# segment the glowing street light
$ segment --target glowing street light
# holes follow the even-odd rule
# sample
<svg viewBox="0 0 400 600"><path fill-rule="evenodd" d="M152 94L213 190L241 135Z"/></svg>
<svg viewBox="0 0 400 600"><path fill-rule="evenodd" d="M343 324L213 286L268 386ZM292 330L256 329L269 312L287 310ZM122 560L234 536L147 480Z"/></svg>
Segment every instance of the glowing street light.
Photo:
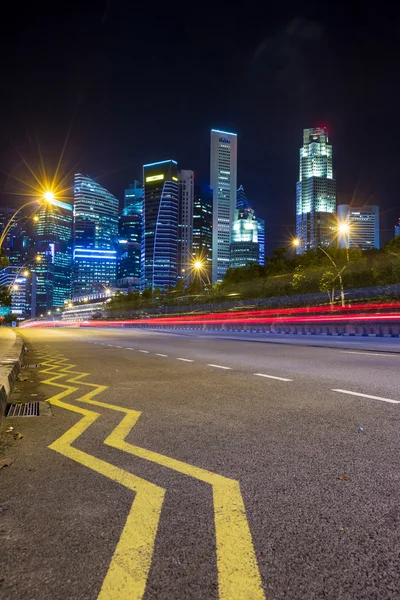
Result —
<svg viewBox="0 0 400 600"><path fill-rule="evenodd" d="M292 244L294 247L298 247L300 244L300 239L298 238L293 238L292 240Z"/></svg>
<svg viewBox="0 0 400 600"><path fill-rule="evenodd" d="M205 265L201 262L203 261L196 260L193 265L196 270L201 270L204 266Z"/></svg>
<svg viewBox="0 0 400 600"><path fill-rule="evenodd" d="M346 223L340 223L338 227L338 232L341 234L347 234L349 231L349 225Z"/></svg>
<svg viewBox="0 0 400 600"><path fill-rule="evenodd" d="M51 315L52 313L53 312L49 311L48 310L47 315Z"/></svg>
<svg viewBox="0 0 400 600"><path fill-rule="evenodd" d="M26 268L22 273L22 274L24 277L28 277L30 274L30 273Z"/></svg>
<svg viewBox="0 0 400 600"><path fill-rule="evenodd" d="M49 190L45 192L43 196L44 200L49 203L53 203L55 198L55 197L54 193L50 190Z"/></svg>
<svg viewBox="0 0 400 600"><path fill-rule="evenodd" d="M18 291L19 290L19 286L18 284L14 284L12 287L13 292L14 291Z"/></svg>
<svg viewBox="0 0 400 600"><path fill-rule="evenodd" d="M38 215L34 215L33 217L33 221L36 222L40 221L39 220L39 216Z"/></svg>

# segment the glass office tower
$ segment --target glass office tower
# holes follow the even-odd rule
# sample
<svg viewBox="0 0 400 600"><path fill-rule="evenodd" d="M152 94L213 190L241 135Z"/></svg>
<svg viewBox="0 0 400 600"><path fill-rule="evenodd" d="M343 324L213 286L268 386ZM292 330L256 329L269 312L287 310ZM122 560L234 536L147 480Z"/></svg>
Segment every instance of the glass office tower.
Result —
<svg viewBox="0 0 400 600"><path fill-rule="evenodd" d="M336 182L333 177L332 156L332 146L328 144L328 135L326 127L318 128L303 129L303 146L300 150L300 174L296 192L296 234L299 241L297 252L301 253L308 249L314 249L320 246L326 246L333 241L335 231L336 193Z"/></svg>
<svg viewBox="0 0 400 600"><path fill-rule="evenodd" d="M73 254L74 262L73 285L73 296L78 297L104 289L115 284L117 255L116 246L118 235L118 221L119 203L116 197L90 177L80 174L75 174L74 191L74 247Z"/></svg>
<svg viewBox="0 0 400 600"><path fill-rule="evenodd" d="M142 225L143 201L143 187L137 180L125 190L124 203L124 207L119 219L119 232L117 254L117 286L132 289L140 289L140 273Z"/></svg>
<svg viewBox="0 0 400 600"><path fill-rule="evenodd" d="M236 208L237 170L237 134L211 129L210 175L210 185L213 192L213 250L212 283L221 281L230 265L230 249L233 221Z"/></svg>
<svg viewBox="0 0 400 600"><path fill-rule="evenodd" d="M206 279L211 280L212 270L212 249L213 199L213 193L209 185L204 185L200 186L195 185L193 216L193 259L202 263L206 272Z"/></svg>
<svg viewBox="0 0 400 600"><path fill-rule="evenodd" d="M348 226L348 230L344 233L338 236L340 247L367 250L373 248L379 249L380 245L379 214L379 207L375 205L353 206L343 204L338 206L337 213L339 224L344 224Z"/></svg>
<svg viewBox="0 0 400 600"><path fill-rule="evenodd" d="M54 199L51 203L44 204L36 214L37 219L33 223L33 234L34 248L32 252L32 260L30 269L35 273L37 278L36 299L37 314L44 314L57 308L63 308L66 301L71 298L72 243L73 205Z"/></svg>
<svg viewBox="0 0 400 600"><path fill-rule="evenodd" d="M144 191L143 198L143 231L141 247L141 290L148 288L168 288L177 284L178 244L179 187L179 180L177 162L172 159L144 165L143 170Z"/></svg>

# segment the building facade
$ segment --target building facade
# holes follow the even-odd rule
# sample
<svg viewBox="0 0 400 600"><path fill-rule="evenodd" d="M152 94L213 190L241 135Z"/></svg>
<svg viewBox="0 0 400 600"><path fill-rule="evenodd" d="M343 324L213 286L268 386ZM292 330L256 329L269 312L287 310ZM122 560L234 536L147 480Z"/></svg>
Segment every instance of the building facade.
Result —
<svg viewBox="0 0 400 600"><path fill-rule="evenodd" d="M200 262L204 267L204 273L206 281L211 281L212 273L212 235L213 215L212 211L213 203L213 193L209 185L195 185L193 216L193 246L192 250L194 262Z"/></svg>
<svg viewBox="0 0 400 600"><path fill-rule="evenodd" d="M237 134L211 129L210 175L210 185L213 192L213 211L212 282L221 281L230 265L230 248L234 215L236 208L237 170Z"/></svg>
<svg viewBox="0 0 400 600"><path fill-rule="evenodd" d="M143 187L139 182L135 181L125 192L124 201L124 207L119 219L119 232L117 254L117 286L120 287L136 290L140 289L140 273L142 225L143 201Z"/></svg>
<svg viewBox="0 0 400 600"><path fill-rule="evenodd" d="M395 237L400 235L400 217L399 220L396 226L395 227Z"/></svg>
<svg viewBox="0 0 400 600"><path fill-rule="evenodd" d="M347 232L339 235L339 241L340 247L366 250L380 247L379 214L379 207L375 205L366 205L357 207L343 204L338 206L337 213L339 224L344 224L348 226Z"/></svg>
<svg viewBox="0 0 400 600"><path fill-rule="evenodd" d="M265 223L264 219L256 216L248 200L244 189L242 185L240 185L237 191L237 196L236 207L239 211L249 211L255 218L257 222L257 240L259 253L257 263L263 266L265 265ZM252 258L254 255L254 247L251 252ZM233 230L233 237L235 234L235 227ZM253 257L250 262L254 262Z"/></svg>
<svg viewBox="0 0 400 600"><path fill-rule="evenodd" d="M118 225L119 202L115 196L91 178L80 173L75 175L74 188L74 243L73 258L74 262L73 277L73 297L78 296L107 288L115 284L116 276Z"/></svg>
<svg viewBox="0 0 400 600"><path fill-rule="evenodd" d="M332 156L332 147L328 142L328 135L326 127L318 128L303 129L303 146L300 150L300 173L296 191L296 234L299 241L297 250L300 254L308 249L314 249L320 246L327 246L334 239L335 225L336 199L336 183L333 177Z"/></svg>
<svg viewBox="0 0 400 600"><path fill-rule="evenodd" d="M261 266L265 266L265 245L266 241L265 224L265 220L257 216L256 218L258 225L258 233L259 255L258 262Z"/></svg>
<svg viewBox="0 0 400 600"><path fill-rule="evenodd" d="M253 210L248 206L235 210L235 216L232 229L231 256L230 264L231 268L237 268L244 267L251 263L258 263L259 259L258 226L258 223Z"/></svg>
<svg viewBox="0 0 400 600"><path fill-rule="evenodd" d="M18 319L32 318L36 316L36 290L37 278L35 274L22 266L11 265L0 270L0 288L5 287L9 289L11 296L11 302L10 313L17 316Z"/></svg>
<svg viewBox="0 0 400 600"><path fill-rule="evenodd" d="M143 165L143 180L144 184L143 205L143 225L141 247L141 290L171 287L177 285L178 253L178 228L179 206L179 179L177 162L173 160L168 160Z"/></svg>
<svg viewBox="0 0 400 600"><path fill-rule="evenodd" d="M44 204L36 214L33 223L33 247L31 251L31 271L37 276L36 300L37 314L45 314L64 307L65 302L71 298L72 245L73 208L71 204L54 199L51 203Z"/></svg>
<svg viewBox="0 0 400 600"><path fill-rule="evenodd" d="M178 175L179 179L179 204L178 227L178 264L177 275L178 279L182 279L189 283L191 278L191 274L193 247L193 217L194 195L194 172L191 170L180 170Z"/></svg>

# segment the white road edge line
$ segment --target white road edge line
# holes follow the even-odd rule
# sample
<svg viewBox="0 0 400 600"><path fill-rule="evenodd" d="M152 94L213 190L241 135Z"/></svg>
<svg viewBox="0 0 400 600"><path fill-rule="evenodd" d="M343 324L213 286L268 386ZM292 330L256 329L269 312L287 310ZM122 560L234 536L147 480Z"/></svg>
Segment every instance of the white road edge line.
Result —
<svg viewBox="0 0 400 600"><path fill-rule="evenodd" d="M144 353L149 353L149 351L145 350L139 350L139 352Z"/></svg>
<svg viewBox="0 0 400 600"><path fill-rule="evenodd" d="M128 347L125 349L130 350L134 350L134 348Z"/></svg>
<svg viewBox="0 0 400 600"><path fill-rule="evenodd" d="M254 373L255 376L257 376L271 379L288 382L292 382L293 380L291 379L275 376L265 374L261 373Z"/></svg>
<svg viewBox="0 0 400 600"><path fill-rule="evenodd" d="M194 360L183 358L179 358L178 356L177 360L187 362L194 362Z"/></svg>
<svg viewBox="0 0 400 600"><path fill-rule="evenodd" d="M124 348L122 346L117 345L114 347L120 348Z"/></svg>
<svg viewBox="0 0 400 600"><path fill-rule="evenodd" d="M168 355L159 353L155 353L156 356L164 357L168 357Z"/></svg>
<svg viewBox="0 0 400 600"><path fill-rule="evenodd" d="M377 353L366 351L361 352L355 351L339 351L342 353L351 354L355 354L367 356L373 356L392 357L397 357L400 355L398 354L381 353Z"/></svg>
<svg viewBox="0 0 400 600"><path fill-rule="evenodd" d="M209 364L206 366L215 367L213 368L218 368L226 370L232 370L232 368L230 367L214 364Z"/></svg>
<svg viewBox="0 0 400 600"><path fill-rule="evenodd" d="M332 389L332 391L355 396L360 397L383 401L384 402L396 404L400 404L400 401L371 395L367 394L359 393L351 391L340 389Z"/></svg>

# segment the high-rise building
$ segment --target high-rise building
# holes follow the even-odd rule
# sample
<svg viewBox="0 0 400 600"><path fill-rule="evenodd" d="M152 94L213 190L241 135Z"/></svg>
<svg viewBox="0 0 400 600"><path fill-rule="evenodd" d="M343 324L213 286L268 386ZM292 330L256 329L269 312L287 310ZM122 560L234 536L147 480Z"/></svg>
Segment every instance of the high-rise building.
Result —
<svg viewBox="0 0 400 600"><path fill-rule="evenodd" d="M211 281L212 269L212 231L213 215L212 211L213 203L213 193L209 185L195 186L193 216L193 260L201 262L203 266L205 278L206 281Z"/></svg>
<svg viewBox="0 0 400 600"><path fill-rule="evenodd" d="M36 214L36 219L33 223L33 238L34 246L31 251L32 261L31 271L35 273L37 278L36 303L38 314L52 311L57 308L63 308L65 302L71 298L72 241L73 208L71 204L55 199L51 202L41 206L40 210Z"/></svg>
<svg viewBox="0 0 400 600"><path fill-rule="evenodd" d="M143 188L139 182L135 181L125 192L124 201L124 207L119 219L119 233L117 253L117 287L132 289L140 289L140 273L142 222L143 200Z"/></svg>
<svg viewBox="0 0 400 600"><path fill-rule="evenodd" d="M232 228L231 257L230 264L231 268L236 268L243 267L251 263L258 263L259 259L258 226L258 222L254 214L254 210L248 205L235 210L235 216Z"/></svg>
<svg viewBox="0 0 400 600"><path fill-rule="evenodd" d="M256 218L258 225L258 236L259 252L259 256L258 263L262 266L266 265L265 264L265 220L259 217L256 217Z"/></svg>
<svg viewBox="0 0 400 600"><path fill-rule="evenodd" d="M118 235L118 221L119 203L116 197L90 177L80 174L75 174L74 191L74 245L73 256L74 260L73 281L73 296L80 296L107 288L115 284L116 276L116 263L117 257L116 246Z"/></svg>
<svg viewBox="0 0 400 600"><path fill-rule="evenodd" d="M347 225L347 232L338 236L340 247L366 250L380 247L379 216L379 207L375 205L366 205L357 207L343 204L338 206L337 214L339 225L343 224Z"/></svg>
<svg viewBox="0 0 400 600"><path fill-rule="evenodd" d="M11 302L10 313L17 315L18 318L23 319L36 316L36 288L37 278L35 273L29 271L22 266L11 265L0 270L0 288L5 287L9 289L11 297Z"/></svg>
<svg viewBox="0 0 400 600"><path fill-rule="evenodd" d="M230 265L230 248L234 215L236 208L237 170L237 134L211 129L210 177L210 185L213 192L213 237L212 282L221 281Z"/></svg>
<svg viewBox="0 0 400 600"><path fill-rule="evenodd" d="M143 231L141 247L141 290L148 288L168 288L177 284L178 244L179 187L179 180L177 162L172 159L144 165L143 170L144 191L143 198Z"/></svg>
<svg viewBox="0 0 400 600"><path fill-rule="evenodd" d="M398 223L395 227L395 237L400 235L400 217Z"/></svg>
<svg viewBox="0 0 400 600"><path fill-rule="evenodd" d="M262 218L255 216L257 223L257 239L259 251L258 260L258 264L265 266L265 222ZM251 207L246 195L245 191L242 185L240 185L237 191L237 197L236 208L240 211L250 211L251 214L254 215L254 211ZM254 247L250 253L254 254ZM233 230L233 235L235 235L235 227ZM243 215L241 219L243 219ZM250 262L254 262L253 260Z"/></svg>
<svg viewBox="0 0 400 600"><path fill-rule="evenodd" d="M300 176L297 184L296 215L296 234L299 241L297 250L300 254L306 250L328 245L333 239L335 230L336 194L336 183L333 177L332 158L332 146L328 144L328 133L325 127L304 129L303 136L303 146L300 150Z"/></svg>
<svg viewBox="0 0 400 600"><path fill-rule="evenodd" d="M193 246L193 216L194 194L194 172L191 170L180 170L178 175L179 181L179 204L178 227L178 264L177 275L178 279L183 279L189 283L191 278L191 273Z"/></svg>

